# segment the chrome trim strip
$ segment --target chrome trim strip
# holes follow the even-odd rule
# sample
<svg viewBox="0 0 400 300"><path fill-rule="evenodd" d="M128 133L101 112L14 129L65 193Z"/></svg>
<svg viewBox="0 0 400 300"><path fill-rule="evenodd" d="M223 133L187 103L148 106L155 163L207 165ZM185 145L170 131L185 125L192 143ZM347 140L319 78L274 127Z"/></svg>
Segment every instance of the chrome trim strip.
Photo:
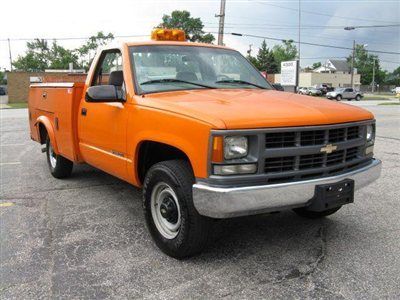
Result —
<svg viewBox="0 0 400 300"><path fill-rule="evenodd" d="M208 186L202 183L197 183L193 185L193 201L196 208L201 215L217 218L226 218L281 210L287 208L306 206L310 199L314 196L315 186L320 184L333 183L345 179L351 179L355 180L355 191L370 184L374 181L379 178L381 171L381 161L375 158L370 164L362 168L343 174L335 176L294 182L256 186L224 188Z"/></svg>

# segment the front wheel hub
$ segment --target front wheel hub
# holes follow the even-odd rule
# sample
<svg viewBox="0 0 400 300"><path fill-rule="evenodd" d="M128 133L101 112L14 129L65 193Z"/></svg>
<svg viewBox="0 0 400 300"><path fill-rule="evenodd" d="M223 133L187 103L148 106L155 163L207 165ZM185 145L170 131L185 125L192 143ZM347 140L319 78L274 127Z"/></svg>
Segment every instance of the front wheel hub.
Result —
<svg viewBox="0 0 400 300"><path fill-rule="evenodd" d="M160 206L160 210L162 217L164 217L169 222L175 224L178 220L178 210L174 200L170 197L166 197L168 198L164 199Z"/></svg>
<svg viewBox="0 0 400 300"><path fill-rule="evenodd" d="M174 190L167 184L163 182L159 182L159 183L155 185L152 191L150 205L152 217L155 226L159 232L163 237L167 239L171 239L175 238L178 234L180 230L181 224L181 210L179 204L178 198Z"/></svg>

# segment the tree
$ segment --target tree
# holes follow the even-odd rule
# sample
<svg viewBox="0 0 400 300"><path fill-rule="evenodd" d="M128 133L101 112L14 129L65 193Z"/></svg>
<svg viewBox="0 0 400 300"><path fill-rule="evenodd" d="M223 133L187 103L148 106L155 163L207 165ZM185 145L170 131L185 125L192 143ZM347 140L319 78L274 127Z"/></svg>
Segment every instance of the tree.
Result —
<svg viewBox="0 0 400 300"><path fill-rule="evenodd" d="M312 68L312 70L314 70L322 66L322 63L320 62L315 62L317 63L313 63Z"/></svg>
<svg viewBox="0 0 400 300"><path fill-rule="evenodd" d="M206 34L203 30L204 26L200 18L192 18L190 12L183 10L184 11L175 10L169 15L165 15L162 17L162 21L157 27L173 29L175 28L184 30L187 37L190 41L195 42L212 43L215 39L212 34Z"/></svg>
<svg viewBox="0 0 400 300"><path fill-rule="evenodd" d="M251 56L251 54L248 54L246 58L248 59L250 63L252 63L257 69L258 67L258 62L256 57Z"/></svg>
<svg viewBox="0 0 400 300"><path fill-rule="evenodd" d="M30 71L43 71L46 69L68 69L71 62L75 68L83 68L87 70L89 67L96 51L98 47L104 45L113 39L115 37L110 33L106 35L102 32L98 32L96 36L91 36L85 44L76 49L67 49L59 45L55 39L50 46L48 41L43 39L36 39L32 42L27 42L27 50L25 54L17 58L12 64L17 70Z"/></svg>
<svg viewBox="0 0 400 300"><path fill-rule="evenodd" d="M1 71L0 72L0 84L6 84L7 83L5 77L5 72Z"/></svg>
<svg viewBox="0 0 400 300"><path fill-rule="evenodd" d="M266 71L268 75L269 74L273 74L278 73L278 67L274 56L272 51L268 48L265 39L260 46L256 59L255 63L256 62L255 66L261 71Z"/></svg>
<svg viewBox="0 0 400 300"><path fill-rule="evenodd" d="M400 67L398 67L392 72L387 74L386 79L385 77L384 83L390 85L400 86Z"/></svg>
<svg viewBox="0 0 400 300"><path fill-rule="evenodd" d="M367 50L365 49L364 45L356 45L355 52L354 66L357 70L357 71L361 76L361 85L370 85L372 82L373 73L373 69L375 69L375 83L378 84L382 83L386 75L385 71L381 70L379 59L378 55L369 54ZM351 63L351 54L347 59L348 63Z"/></svg>
<svg viewBox="0 0 400 300"><path fill-rule="evenodd" d="M24 56L20 56L12 63L14 67L18 70L31 71L43 71L46 69L67 69L70 63L77 64L78 57L73 50L68 50L57 44L55 39L50 47L46 40L41 39L37 39L32 42L28 42L27 45L28 50Z"/></svg>
<svg viewBox="0 0 400 300"><path fill-rule="evenodd" d="M111 33L105 34L101 31L96 34L96 35L89 37L88 41L83 45L80 47L76 49L76 51L79 55L79 62L78 67L88 70L98 48L105 45L110 42L114 39L114 35Z"/></svg>
<svg viewBox="0 0 400 300"><path fill-rule="evenodd" d="M283 61L287 61L294 60L296 57L298 52L293 40L283 40L283 45L275 45L272 49L275 60L278 67L278 72L282 71L281 70L281 62Z"/></svg>

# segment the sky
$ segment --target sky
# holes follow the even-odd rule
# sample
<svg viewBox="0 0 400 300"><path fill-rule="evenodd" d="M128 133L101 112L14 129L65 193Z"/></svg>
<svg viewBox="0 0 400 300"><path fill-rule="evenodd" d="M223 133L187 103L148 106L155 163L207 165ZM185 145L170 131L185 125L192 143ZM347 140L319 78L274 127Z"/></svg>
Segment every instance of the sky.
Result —
<svg viewBox="0 0 400 300"><path fill-rule="evenodd" d="M3 1L0 34L0 69L10 69L9 51L7 39L11 40L11 52L13 60L26 51L26 41L17 39L87 37L95 34L99 31L116 35L127 36L143 35L143 37L121 38L117 40L129 40L148 39L152 28L159 24L164 14L169 14L174 10L188 10L193 17L200 17L205 26L204 32L218 32L218 19L214 16L219 13L220 0L166 0L162 1L142 0L79 0L60 1L50 0L14 0ZM374 50L394 52L400 52L400 27L372 28L360 28L350 31L343 30L347 26L360 26L400 24L400 0L391 1L375 0L332 1L328 0L312 1L301 0L301 26L300 38L302 42L325 44L351 48L354 39L359 44L367 44L367 50ZM234 36L229 33L235 32L282 39L298 40L299 0L276 1L262 0L226 0L226 10L224 44L245 54L251 44L254 56L263 39L243 36ZM338 59L350 56L350 50L301 45L301 67L320 61L324 62L327 58ZM400 66L400 54L379 54L382 68L391 71ZM63 40L58 43L67 48L75 48L82 44L85 40ZM268 47L272 47L280 41L266 40Z"/></svg>

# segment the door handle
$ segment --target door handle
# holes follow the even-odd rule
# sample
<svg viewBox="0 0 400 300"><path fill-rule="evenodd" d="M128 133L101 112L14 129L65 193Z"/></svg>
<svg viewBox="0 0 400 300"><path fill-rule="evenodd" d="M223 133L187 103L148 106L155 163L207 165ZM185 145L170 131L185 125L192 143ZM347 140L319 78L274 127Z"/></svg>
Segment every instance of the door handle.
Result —
<svg viewBox="0 0 400 300"><path fill-rule="evenodd" d="M82 108L81 111L81 115L86 116L87 114L87 109L86 108Z"/></svg>

